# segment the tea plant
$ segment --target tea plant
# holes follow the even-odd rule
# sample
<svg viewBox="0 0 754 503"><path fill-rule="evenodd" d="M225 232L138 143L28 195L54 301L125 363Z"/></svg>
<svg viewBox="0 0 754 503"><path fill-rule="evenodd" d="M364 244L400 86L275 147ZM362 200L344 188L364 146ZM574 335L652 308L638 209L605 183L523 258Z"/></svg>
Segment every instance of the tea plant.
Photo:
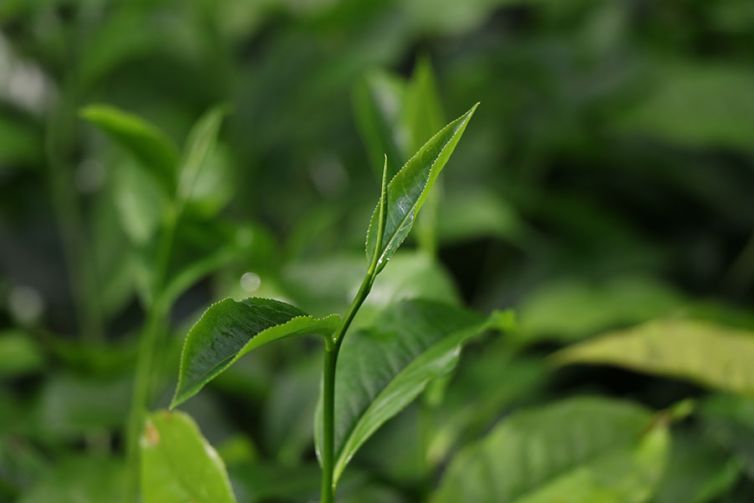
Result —
<svg viewBox="0 0 754 503"><path fill-rule="evenodd" d="M415 153L388 183L388 158L384 159L380 197L369 224L365 245L368 264L362 283L347 312L342 316L313 317L289 304L272 299L252 298L239 302L227 299L211 306L189 332L183 348L178 384L172 406L180 405L243 356L258 347L291 336L317 334L323 337L324 359L321 394L316 423L316 444L322 470L321 501L332 502L337 484L347 464L358 449L375 430L409 403L433 380L449 372L457 359L458 349L466 339L485 329L485 322L474 315L439 303L418 301L406 302L390 308L375 323L376 334L368 331L352 334L353 343L343 347L348 331L379 275L409 233L431 189L453 152L476 109L476 105L443 128ZM145 485L147 494L153 489Z"/></svg>

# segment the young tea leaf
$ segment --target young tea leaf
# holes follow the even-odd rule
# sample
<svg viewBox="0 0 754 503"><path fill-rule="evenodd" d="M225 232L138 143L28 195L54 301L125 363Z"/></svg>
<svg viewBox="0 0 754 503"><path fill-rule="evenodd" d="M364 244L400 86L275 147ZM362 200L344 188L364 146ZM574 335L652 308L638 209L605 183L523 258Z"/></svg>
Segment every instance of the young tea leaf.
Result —
<svg viewBox="0 0 754 503"><path fill-rule="evenodd" d="M500 423L487 437L461 451L452 462L432 502L437 503L471 501L482 503L543 503L547 502L578 503L589 501L605 503L645 502L649 499L663 472L669 441L666 422L654 421L651 412L630 403L598 398L577 398L514 414Z"/></svg>
<svg viewBox="0 0 754 503"><path fill-rule="evenodd" d="M205 440L194 421L186 414L179 412L158 411L148 418L140 441L141 457L141 495L144 503L232 503L236 502L223 462L217 453Z"/></svg>
<svg viewBox="0 0 754 503"><path fill-rule="evenodd" d="M666 320L642 324L632 328L615 332L565 349L555 355L555 361L560 364L586 363L591 364L609 364L644 372L691 380L704 385L727 391L749 395L754 393L754 333L701 321L683 320Z"/></svg>
<svg viewBox="0 0 754 503"><path fill-rule="evenodd" d="M124 148L137 160L151 171L161 186L168 194L172 194L175 186L175 179L178 162L178 153L175 146L157 127L134 115L107 105L90 105L81 110L81 117L85 119L98 127Z"/></svg>
<svg viewBox="0 0 754 503"><path fill-rule="evenodd" d="M430 381L451 372L457 362L461 347L469 338L482 332L486 325L485 320L476 314L463 309L425 300L411 300L395 304L382 313L371 328L360 330L345 338L338 361L335 385L334 480L336 484L354 453L379 427L413 401L425 388ZM321 450L321 402L314 427L319 452Z"/></svg>
<svg viewBox="0 0 754 503"><path fill-rule="evenodd" d="M377 249L378 239L379 204L372 215L366 238L366 257L370 262L377 252L377 271L381 270L410 232L417 214L426 199L428 193L443 168L448 161L478 105L478 103L463 115L450 123L432 137L401 169L389 183L387 189L387 217L383 234L379 249Z"/></svg>
<svg viewBox="0 0 754 503"><path fill-rule="evenodd" d="M175 407L197 393L205 385L250 351L267 343L295 335L314 334L329 335L337 326L339 318L336 314L319 318L310 316L292 305L277 300L258 298L250 298L239 302L229 299L223 300L209 307L188 333L182 351L177 388L171 406Z"/></svg>

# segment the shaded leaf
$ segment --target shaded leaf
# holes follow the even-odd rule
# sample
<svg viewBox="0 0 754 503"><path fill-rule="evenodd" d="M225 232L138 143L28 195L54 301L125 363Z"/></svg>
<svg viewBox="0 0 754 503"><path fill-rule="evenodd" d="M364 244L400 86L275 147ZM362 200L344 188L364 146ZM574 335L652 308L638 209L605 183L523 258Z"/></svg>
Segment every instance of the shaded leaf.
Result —
<svg viewBox="0 0 754 503"><path fill-rule="evenodd" d="M395 304L383 312L371 327L354 332L345 338L338 360L335 385L334 478L336 484L347 464L362 444L384 423L404 408L422 392L430 381L451 372L457 362L461 347L469 338L482 332L486 325L485 320L476 314L459 308L424 300L411 300ZM321 441L321 401L316 419L315 432L318 448Z"/></svg>
<svg viewBox="0 0 754 503"><path fill-rule="evenodd" d="M217 142L217 138L225 111L224 107L215 107L206 112L195 124L187 137L183 155L178 172L178 198L185 201L191 198L197 191L201 173L214 151Z"/></svg>
<svg viewBox="0 0 754 503"><path fill-rule="evenodd" d="M125 503L126 485L127 481L126 472L122 464L111 458L95 457L62 459L55 468L38 481L19 501L19 503L100 503L105 501L115 503Z"/></svg>
<svg viewBox="0 0 754 503"><path fill-rule="evenodd" d="M108 105L99 104L86 106L81 112L82 117L98 127L110 136L113 140L124 148L136 159L151 171L167 194L172 194L175 186L175 177L178 161L178 152L174 145L157 127L134 115Z"/></svg>
<svg viewBox="0 0 754 503"><path fill-rule="evenodd" d="M453 461L432 501L437 503L466 501L503 503L510 502L543 503L547 502L578 503L590 502L639 503L649 499L663 471L669 440L667 430L661 421L654 422L651 412L631 403L597 398L575 398L534 409L516 413L504 420L485 438L461 451Z"/></svg>
<svg viewBox="0 0 754 503"><path fill-rule="evenodd" d="M432 186L452 154L468 123L477 108L478 103L460 117L450 123L431 138L401 169L390 182L387 189L387 215L381 249L377 251L378 256L377 271L381 270L410 232L418 212L425 201ZM374 255L377 242L379 204L372 215L366 239L366 250L367 260L371 260Z"/></svg>
<svg viewBox="0 0 754 503"><path fill-rule="evenodd" d="M318 318L309 316L294 306L277 300L258 298L250 298L239 302L231 299L225 299L210 306L190 330L184 343L176 391L172 403L173 407L193 396L205 385L254 348L290 336L316 333L326 335L336 328L339 318L335 315Z"/></svg>
<svg viewBox="0 0 754 503"><path fill-rule="evenodd" d="M673 433L672 448L667 468L658 488L654 501L658 503L674 503L678 502L701 503L710 501L726 492L737 481L740 471L740 463L719 446L715 445L696 432L694 433Z"/></svg>
<svg viewBox="0 0 754 503"><path fill-rule="evenodd" d="M754 391L754 332L736 329L701 321L679 319L649 322L629 329L613 332L598 338L575 345L556 353L555 361L561 365L577 363L614 365L638 371L691 380L700 384L732 392L752 395Z"/></svg>
<svg viewBox="0 0 754 503"><path fill-rule="evenodd" d="M29 334L16 330L0 331L0 379L22 375L37 371L42 367L44 360L41 349L33 338Z"/></svg>
<svg viewBox="0 0 754 503"><path fill-rule="evenodd" d="M179 412L158 411L148 418L140 441L141 457L141 492L144 503L228 503L236 501L223 463L216 451L206 442L194 421L186 414Z"/></svg>

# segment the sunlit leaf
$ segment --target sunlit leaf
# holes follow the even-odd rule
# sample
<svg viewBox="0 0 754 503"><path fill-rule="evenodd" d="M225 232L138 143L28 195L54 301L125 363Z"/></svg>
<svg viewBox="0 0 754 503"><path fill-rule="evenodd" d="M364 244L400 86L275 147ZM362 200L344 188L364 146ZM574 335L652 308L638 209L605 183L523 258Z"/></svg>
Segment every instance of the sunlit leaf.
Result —
<svg viewBox="0 0 754 503"><path fill-rule="evenodd" d="M643 372L690 380L706 386L732 392L750 395L754 393L754 332L732 328L707 322L681 319L670 319L642 324L632 328L615 332L566 348L555 355L555 361L561 364L572 364L577 363L615 365Z"/></svg>
<svg viewBox="0 0 754 503"><path fill-rule="evenodd" d="M179 412L160 411L151 415L147 420L140 442L141 456L141 492L144 503L231 503L236 501L223 463L216 451L205 440L194 421L186 414Z"/></svg>
<svg viewBox="0 0 754 503"><path fill-rule="evenodd" d="M217 138L225 111L224 107L214 107L207 112L196 122L187 138L182 160L181 159L178 175L178 197L182 200L188 200L195 194L200 177L216 147Z"/></svg>
<svg viewBox="0 0 754 503"><path fill-rule="evenodd" d="M30 334L25 333L21 331L10 330L0 332L0 379L10 377L14 377L34 372L40 369L45 361L40 347Z"/></svg>
<svg viewBox="0 0 754 503"><path fill-rule="evenodd" d="M327 335L335 329L339 319L335 314L320 318L309 316L294 306L277 300L258 298L250 298L239 302L231 299L225 299L209 307L188 333L183 348L177 386L172 406L178 405L197 393L201 388L250 351L267 343L295 335L314 334Z"/></svg>
<svg viewBox="0 0 754 503"><path fill-rule="evenodd" d="M428 141L401 169L389 183L387 191L387 215L381 249L377 251L378 260L377 269L382 269L410 232L418 212L425 201L432 186L449 159L478 105L474 105L469 111L447 125ZM372 216L367 234L366 245L367 260L371 260L375 253L377 241L378 208Z"/></svg>
<svg viewBox="0 0 754 503"><path fill-rule="evenodd" d="M505 419L484 439L463 449L451 463L432 501L436 503L467 501L498 503L543 503L547 502L578 503L590 502L611 503L641 503L650 498L663 470L669 444L668 432L662 421L654 421L651 412L630 403L598 398L575 398L534 409L516 413Z"/></svg>

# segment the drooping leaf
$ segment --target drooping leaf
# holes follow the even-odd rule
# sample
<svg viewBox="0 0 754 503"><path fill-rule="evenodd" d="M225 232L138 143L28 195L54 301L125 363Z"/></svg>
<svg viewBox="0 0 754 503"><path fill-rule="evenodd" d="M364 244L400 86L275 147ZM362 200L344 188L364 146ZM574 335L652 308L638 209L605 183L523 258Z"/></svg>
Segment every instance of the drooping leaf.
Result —
<svg viewBox="0 0 754 503"><path fill-rule="evenodd" d="M643 372L690 380L703 385L727 391L749 395L754 393L754 332L730 328L708 322L678 319L672 319L645 323L632 328L613 332L598 338L564 349L555 355L555 361L561 364L579 363L615 365Z"/></svg>
<svg viewBox="0 0 754 503"><path fill-rule="evenodd" d="M318 318L310 316L292 305L277 300L258 298L251 298L238 302L231 299L225 299L210 306L190 330L184 343L178 379L178 384L172 404L173 407L183 402L195 394L205 385L250 351L267 343L291 336L316 333L326 335L335 330L339 318L335 315Z"/></svg>
<svg viewBox="0 0 754 503"><path fill-rule="evenodd" d="M382 313L372 326L352 333L343 342L337 365L335 388L334 479L337 483L347 464L358 449L380 426L404 408L422 392L430 381L450 372L457 362L461 347L469 338L482 332L486 325L485 320L469 311L435 302L417 299L397 303ZM315 432L318 448L321 441L321 402L316 419Z"/></svg>
<svg viewBox="0 0 754 503"><path fill-rule="evenodd" d="M390 182L387 189L387 215L381 248L378 252L377 271L381 270L410 232L418 212L425 201L432 186L449 159L476 109L478 104L464 114L450 123L432 137L401 169ZM367 260L371 260L374 255L377 244L377 231L379 216L379 204L372 215L366 239L366 252Z"/></svg>
<svg viewBox="0 0 754 503"><path fill-rule="evenodd" d="M663 470L669 442L667 429L663 421L654 421L651 413L637 405L625 402L596 398L575 398L534 409L516 413L505 419L485 438L461 451L451 463L432 501L436 503L467 501L498 503L541 503L557 501L564 503L598 502L603 503L641 503L650 498Z"/></svg>
<svg viewBox="0 0 754 503"><path fill-rule="evenodd" d="M144 503L231 503L236 501L223 463L216 451L204 439L195 422L186 414L179 412L158 411L148 418L140 441L141 457L141 492Z"/></svg>
<svg viewBox="0 0 754 503"><path fill-rule="evenodd" d="M169 194L173 192L175 185L175 179L178 162L178 152L174 145L157 127L134 115L108 105L99 104L86 106L81 112L82 117L98 127L124 148L137 160L150 170L159 182L161 187Z"/></svg>

